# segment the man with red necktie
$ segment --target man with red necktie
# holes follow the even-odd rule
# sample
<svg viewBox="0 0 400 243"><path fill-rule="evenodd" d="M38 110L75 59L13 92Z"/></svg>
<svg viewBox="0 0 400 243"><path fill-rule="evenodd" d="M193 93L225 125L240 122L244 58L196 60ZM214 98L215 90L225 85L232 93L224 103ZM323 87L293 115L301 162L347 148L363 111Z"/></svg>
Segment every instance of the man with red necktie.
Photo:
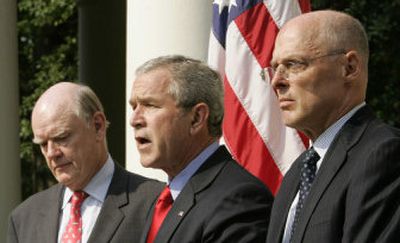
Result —
<svg viewBox="0 0 400 243"><path fill-rule="evenodd" d="M133 112L130 123L134 130L137 147L140 154L140 161L143 166L161 169L168 174L168 185L160 196L147 221L141 242L154 243L168 242L175 243L204 242L265 242L268 219L273 197L264 184L234 161L225 147L219 145L218 140L222 133L221 124L223 117L223 94L222 83L217 73L199 61L181 56L165 56L150 60L138 68L132 90L130 102Z"/></svg>
<svg viewBox="0 0 400 243"><path fill-rule="evenodd" d="M30 197L13 211L10 218L7 241L11 243L18 242L52 242L138 242L141 236L148 211L162 189L163 184L126 171L113 161L107 147L106 134L108 123L99 99L89 87L69 82L62 82L56 84L45 91L35 104L32 115L33 142L39 145L49 168L59 183L44 191L38 193Z"/></svg>

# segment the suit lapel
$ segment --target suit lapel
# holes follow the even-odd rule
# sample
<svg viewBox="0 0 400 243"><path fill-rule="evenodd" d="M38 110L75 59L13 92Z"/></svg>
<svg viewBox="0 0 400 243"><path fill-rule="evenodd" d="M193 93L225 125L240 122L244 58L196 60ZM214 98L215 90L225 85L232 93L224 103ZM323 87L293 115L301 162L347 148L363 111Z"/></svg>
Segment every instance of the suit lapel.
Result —
<svg viewBox="0 0 400 243"><path fill-rule="evenodd" d="M147 216L146 221L144 227L143 233L141 237L140 243L145 243L146 241L148 232L149 232L152 221L152 217L154 213L154 208L157 201L156 199L152 206L150 210L148 215ZM157 199L159 197L158 195Z"/></svg>
<svg viewBox="0 0 400 243"><path fill-rule="evenodd" d="M174 203L173 206L167 215L154 241L155 242L166 242L170 239L177 228L185 216L187 215L194 205L195 197L194 191L192 190L193 188L185 186L184 190L183 190Z"/></svg>
<svg viewBox="0 0 400 243"><path fill-rule="evenodd" d="M37 235L40 235L44 238L40 241L46 243L46 242L50 243L57 242L58 233L59 229L60 215L64 191L64 187L60 184L58 184L55 189L51 194L47 202L45 207L41 207L42 210L39 213L40 218L37 222L37 228L38 232Z"/></svg>
<svg viewBox="0 0 400 243"><path fill-rule="evenodd" d="M88 242L109 242L111 238L117 229L119 225L125 216L120 208L128 204L128 196L126 191L128 184L128 177L119 166L115 162L115 171L103 205L92 232L89 238Z"/></svg>
<svg viewBox="0 0 400 243"><path fill-rule="evenodd" d="M292 203L297 193L300 179L300 162L304 156L303 154L297 158L294 162L291 169L287 173L282 181L282 185L278 192L278 194L275 199L273 211L274 215L271 215L273 221L271 225L271 232L278 232L277 234L273 233L277 238L274 239L273 242L281 242L283 235L286 223L287 216L289 212Z"/></svg>
<svg viewBox="0 0 400 243"><path fill-rule="evenodd" d="M214 179L225 165L225 161L232 159L225 147L221 146L215 153L210 156L188 182L174 202L173 206L163 222L154 242L168 242L171 238L181 222L189 213L196 203L196 195L205 189ZM148 232L148 229L144 232Z"/></svg>
<svg viewBox="0 0 400 243"><path fill-rule="evenodd" d="M346 160L348 150L358 141L365 130L369 122L373 117L372 113L369 108L363 107L345 124L332 143L326 155L325 156L306 202L304 206L302 216L300 217L294 237L294 242L300 242L304 235L306 227L311 217L314 210L325 191Z"/></svg>

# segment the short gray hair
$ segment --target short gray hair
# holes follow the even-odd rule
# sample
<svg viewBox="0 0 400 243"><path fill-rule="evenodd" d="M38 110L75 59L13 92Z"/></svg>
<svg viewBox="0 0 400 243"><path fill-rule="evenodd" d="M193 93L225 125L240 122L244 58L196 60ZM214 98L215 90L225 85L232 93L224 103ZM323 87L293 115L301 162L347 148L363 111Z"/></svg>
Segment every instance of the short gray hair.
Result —
<svg viewBox="0 0 400 243"><path fill-rule="evenodd" d="M89 124L93 116L96 112L100 112L105 113L102 105L99 98L91 88L83 84L78 84L78 90L77 90L74 102L77 108L78 109L74 109L75 112L78 117L85 121ZM106 122L106 127L110 126L108 121L106 121Z"/></svg>
<svg viewBox="0 0 400 243"><path fill-rule="evenodd" d="M139 67L136 71L136 77L154 70L163 68L169 71L172 79L169 88L169 94L176 99L177 105L185 110L189 110L198 103L203 102L209 107L210 113L208 120L208 128L211 136L218 137L222 135L222 122L224 113L223 100L223 91L222 82L218 73L201 61L178 55L169 55L155 58L148 61Z"/></svg>
<svg viewBox="0 0 400 243"><path fill-rule="evenodd" d="M330 45L336 45L331 47L335 49L340 49L344 48L346 51L353 49L357 51L361 55L364 60L365 65L369 64L368 63L369 55L369 50L368 37L366 32L363 26L359 20L348 14L341 12L329 10L330 11L323 11L321 12L327 12L329 18L323 18L322 24L319 30L322 35L325 36L325 41L326 39ZM319 13L317 11L313 13Z"/></svg>

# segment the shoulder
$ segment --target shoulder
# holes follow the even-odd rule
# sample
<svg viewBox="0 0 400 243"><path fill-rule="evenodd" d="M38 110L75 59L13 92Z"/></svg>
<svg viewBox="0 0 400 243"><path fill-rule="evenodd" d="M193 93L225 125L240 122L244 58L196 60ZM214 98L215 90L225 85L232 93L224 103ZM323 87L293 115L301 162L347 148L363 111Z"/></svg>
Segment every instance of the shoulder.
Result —
<svg viewBox="0 0 400 243"><path fill-rule="evenodd" d="M112 183L113 188L118 187L128 190L129 193L140 193L146 195L150 195L159 194L165 185L165 183L152 179L131 172L117 165L113 176Z"/></svg>
<svg viewBox="0 0 400 243"><path fill-rule="evenodd" d="M241 165L236 161L232 159L228 161L227 161L225 166L223 169L221 176L223 176L227 178L225 180L237 181L236 182L250 183L263 188L266 188L264 184L256 177L253 175L248 171Z"/></svg>
<svg viewBox="0 0 400 243"><path fill-rule="evenodd" d="M375 116L372 110L369 106L365 106L358 111L343 127L342 132L347 135L349 140L351 139L352 135L360 133L361 140L371 140L374 142L383 142L387 139L400 139L400 129L391 126L385 123L381 120Z"/></svg>
<svg viewBox="0 0 400 243"><path fill-rule="evenodd" d="M367 156L371 156L375 155L379 157L382 156L386 156L392 154L399 158L400 154L400 130L394 127L388 125L378 119L374 119L368 123L364 132L360 137L359 141L355 144L353 150L356 151L363 151L363 154Z"/></svg>
<svg viewBox="0 0 400 243"><path fill-rule="evenodd" d="M202 230L201 234L204 241L211 242L264 242L270 211L272 206L273 198L270 192L263 183L240 166L237 162L231 158L217 162L208 161L206 162L212 164L207 170L202 171L201 178L194 176L190 182L193 188L195 205L188 214L185 219L193 225L203 225L197 228ZM183 226L181 230L194 231L190 226ZM236 232L242 232L239 236ZM190 191L185 186L186 191Z"/></svg>
<svg viewBox="0 0 400 243"><path fill-rule="evenodd" d="M216 181L217 186L219 186L227 192L230 192L236 195L237 194L253 196L259 195L267 201L272 201L273 199L272 193L269 190L260 180L245 169L239 164L235 160L231 159L232 160L227 161Z"/></svg>
<svg viewBox="0 0 400 243"><path fill-rule="evenodd" d="M128 172L129 176L129 187L132 188L136 188L136 190L141 191L148 193L152 193L153 195L154 191L157 195L165 186L165 183L159 181L154 179L149 178L130 172Z"/></svg>
<svg viewBox="0 0 400 243"><path fill-rule="evenodd" d="M49 204L56 203L61 197L64 188L61 184L57 184L47 189L37 193L31 196L24 201L13 210L11 214L12 217L27 217L28 215L32 215L36 213L42 209L44 210L50 206Z"/></svg>
<svg viewBox="0 0 400 243"><path fill-rule="evenodd" d="M397 175L400 170L400 130L386 124L377 118L373 118L366 123L365 129L363 129L361 134L354 143L349 142L346 149L346 159L345 170L348 175L350 186L354 188L354 193L357 194L361 192L360 187L366 190L370 188L374 188L374 190L384 190L400 183L400 177ZM351 137L356 135L347 132L347 140L341 140L342 144L347 144L343 141L351 141ZM340 146L334 151L338 151L344 147Z"/></svg>
<svg viewBox="0 0 400 243"><path fill-rule="evenodd" d="M249 197L255 196L265 202L272 201L273 199L272 195L268 188L261 181L246 170L236 161L232 157L225 149L220 149L211 158L207 160L199 172L195 174L191 181L198 188L206 188L206 194L217 194L221 197L234 197L238 196Z"/></svg>

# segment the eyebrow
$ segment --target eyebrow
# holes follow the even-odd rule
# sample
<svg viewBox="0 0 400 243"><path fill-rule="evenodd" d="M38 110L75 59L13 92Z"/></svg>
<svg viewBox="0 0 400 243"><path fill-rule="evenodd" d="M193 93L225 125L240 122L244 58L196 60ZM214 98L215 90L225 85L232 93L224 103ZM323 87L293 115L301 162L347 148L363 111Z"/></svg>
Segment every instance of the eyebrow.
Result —
<svg viewBox="0 0 400 243"><path fill-rule="evenodd" d="M135 101L130 100L129 103L132 105L134 103L152 102L154 102L158 100L156 96L153 96L150 95L146 96L136 96Z"/></svg>
<svg viewBox="0 0 400 243"><path fill-rule="evenodd" d="M32 140L32 141L34 144L38 144L39 145L43 143L43 140L36 137L35 136Z"/></svg>
<svg viewBox="0 0 400 243"><path fill-rule="evenodd" d="M49 139L46 140L52 139L62 136L69 133L69 130L67 129L63 129L65 130L60 130L55 132L53 135L49 136ZM32 142L36 144L41 145L45 140L35 137L32 140Z"/></svg>

